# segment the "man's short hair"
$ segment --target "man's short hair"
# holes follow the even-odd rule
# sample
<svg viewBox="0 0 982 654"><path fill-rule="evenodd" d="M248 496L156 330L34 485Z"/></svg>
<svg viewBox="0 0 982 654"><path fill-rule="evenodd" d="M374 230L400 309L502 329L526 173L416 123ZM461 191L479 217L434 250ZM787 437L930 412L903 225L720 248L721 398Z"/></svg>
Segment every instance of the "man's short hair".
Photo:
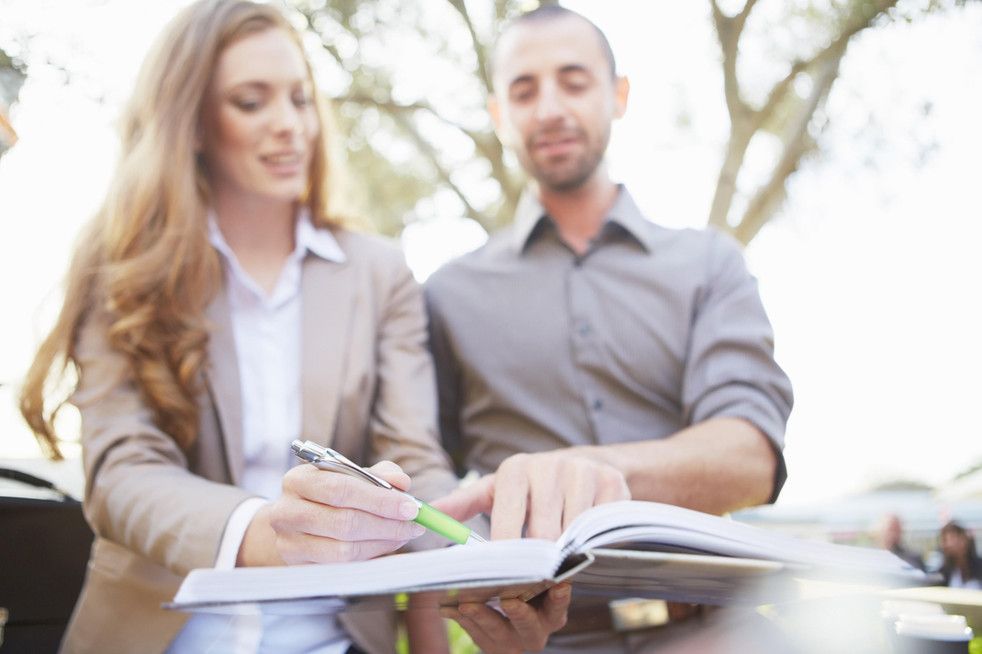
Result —
<svg viewBox="0 0 982 654"><path fill-rule="evenodd" d="M605 34L596 24L577 12L556 4L541 5L541 6L518 16L508 21L499 32L489 64L489 73L493 80L493 69L497 54L497 45L500 41L502 36L513 27L529 23L542 22L570 17L574 17L586 22L592 28L596 35L602 51L609 65L611 77L616 79L617 75L616 61L610 44Z"/></svg>

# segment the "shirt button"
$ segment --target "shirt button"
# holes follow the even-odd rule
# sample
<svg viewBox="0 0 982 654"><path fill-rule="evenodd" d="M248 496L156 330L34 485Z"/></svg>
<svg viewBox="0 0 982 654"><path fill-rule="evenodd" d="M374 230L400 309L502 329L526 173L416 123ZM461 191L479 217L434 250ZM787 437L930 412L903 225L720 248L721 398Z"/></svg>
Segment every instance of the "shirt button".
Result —
<svg viewBox="0 0 982 654"><path fill-rule="evenodd" d="M598 412L602 410L603 406L603 400L599 398L595 398L592 402L591 406L593 411Z"/></svg>
<svg viewBox="0 0 982 654"><path fill-rule="evenodd" d="M589 324L585 322L581 322L578 327L578 331L579 335L585 337L591 334L591 328Z"/></svg>

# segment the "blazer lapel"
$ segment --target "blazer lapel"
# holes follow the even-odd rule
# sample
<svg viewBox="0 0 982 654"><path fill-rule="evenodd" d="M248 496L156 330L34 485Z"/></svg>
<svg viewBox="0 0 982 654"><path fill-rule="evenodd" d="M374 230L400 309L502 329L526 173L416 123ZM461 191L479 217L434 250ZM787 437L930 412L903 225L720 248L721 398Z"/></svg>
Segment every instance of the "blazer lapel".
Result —
<svg viewBox="0 0 982 654"><path fill-rule="evenodd" d="M312 255L305 258L302 282L302 369L301 378L302 400L302 437L328 446L332 441L338 415L345 360L351 335L350 330L356 297L354 291L353 266L347 262L330 262Z"/></svg>
<svg viewBox="0 0 982 654"><path fill-rule="evenodd" d="M244 460L242 427L243 423L239 371L227 291L224 284L206 311L206 316L212 327L209 339L209 362L205 375L207 385L218 415L231 483L238 484L241 479L244 467Z"/></svg>

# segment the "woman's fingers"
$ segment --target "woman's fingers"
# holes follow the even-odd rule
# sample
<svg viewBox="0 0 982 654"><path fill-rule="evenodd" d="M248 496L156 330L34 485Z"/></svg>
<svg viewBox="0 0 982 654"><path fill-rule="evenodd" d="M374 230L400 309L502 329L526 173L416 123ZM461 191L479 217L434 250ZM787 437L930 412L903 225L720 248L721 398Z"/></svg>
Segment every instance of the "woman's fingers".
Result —
<svg viewBox="0 0 982 654"><path fill-rule="evenodd" d="M289 563L329 562L363 560L391 552L426 531L411 520L418 514L418 504L414 499L396 490L379 487L360 479L336 472L320 470L306 464L292 469L283 477L283 493L273 504L268 514L269 523L276 535L276 548L282 558ZM409 478L392 462L381 462L371 469L373 473L402 488L409 487Z"/></svg>
<svg viewBox="0 0 982 654"><path fill-rule="evenodd" d="M366 560L390 553L404 545L406 541L382 540L344 541L298 533L281 536L277 542L277 547L284 560L289 564L326 563Z"/></svg>
<svg viewBox="0 0 982 654"><path fill-rule="evenodd" d="M302 465L291 469L284 478L283 487L284 495L291 495L331 507L356 509L382 517L397 520L412 520L418 514L418 506L414 500L402 493L376 486L363 480L344 474L321 470L312 466Z"/></svg>
<svg viewBox="0 0 982 654"><path fill-rule="evenodd" d="M373 474L384 479L394 486L404 491L408 491L411 485L411 479L398 465L393 462L387 460L383 460L368 468Z"/></svg>
<svg viewBox="0 0 982 654"><path fill-rule="evenodd" d="M362 510L337 508L297 498L281 501L270 520L276 532L286 531L299 532L312 536L347 541L382 540L406 541L421 535L425 529L411 521L387 519Z"/></svg>

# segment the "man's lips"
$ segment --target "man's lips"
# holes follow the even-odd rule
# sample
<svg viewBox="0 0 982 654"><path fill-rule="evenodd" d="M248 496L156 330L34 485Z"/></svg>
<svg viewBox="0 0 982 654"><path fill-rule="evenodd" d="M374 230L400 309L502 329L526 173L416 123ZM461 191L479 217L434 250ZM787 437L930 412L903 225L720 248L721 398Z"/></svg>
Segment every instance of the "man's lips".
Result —
<svg viewBox="0 0 982 654"><path fill-rule="evenodd" d="M533 143L533 149L537 152L549 157L562 155L567 153L578 146L580 142L580 138L573 135L568 136L544 138L536 139Z"/></svg>

